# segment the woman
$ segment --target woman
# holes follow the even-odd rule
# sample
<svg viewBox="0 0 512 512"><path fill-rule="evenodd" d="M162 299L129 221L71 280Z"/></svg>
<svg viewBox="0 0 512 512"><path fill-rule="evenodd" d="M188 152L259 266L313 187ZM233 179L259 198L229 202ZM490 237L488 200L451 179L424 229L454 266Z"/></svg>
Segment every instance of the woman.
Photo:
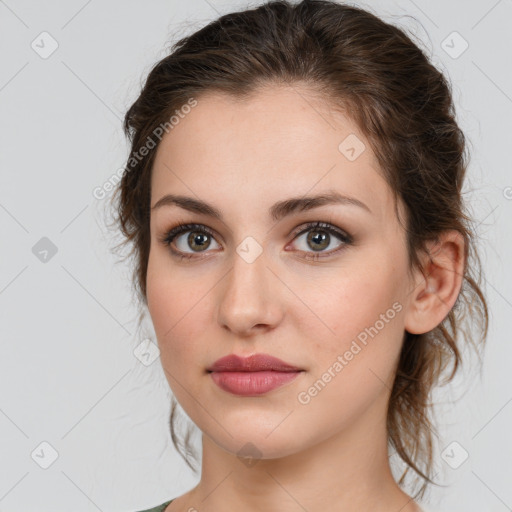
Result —
<svg viewBox="0 0 512 512"><path fill-rule="evenodd" d="M133 147L116 196L119 225L135 256L135 286L152 319L166 378L179 404L202 433L201 480L192 490L151 510L164 511L274 510L416 512L427 485L433 482L434 431L428 406L431 391L443 376L450 381L461 362L459 331L465 319L474 321L473 337L463 339L478 348L487 335L487 306L479 286L479 259L460 193L467 165L464 137L456 122L450 89L444 77L404 32L364 10L328 1L276 2L223 16L180 42L152 69L139 97L126 114L125 129ZM403 488L411 469L422 484L412 498ZM406 467L397 483L388 460L393 451ZM171 438L181 454L173 426L175 402L171 414Z"/></svg>

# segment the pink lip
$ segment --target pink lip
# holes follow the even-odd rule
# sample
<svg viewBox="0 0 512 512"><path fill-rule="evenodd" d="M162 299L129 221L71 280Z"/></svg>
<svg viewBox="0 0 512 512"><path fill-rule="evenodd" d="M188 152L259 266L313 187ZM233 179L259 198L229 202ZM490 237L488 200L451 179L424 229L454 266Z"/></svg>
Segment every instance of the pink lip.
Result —
<svg viewBox="0 0 512 512"><path fill-rule="evenodd" d="M254 396L266 393L296 378L303 370L267 354L257 354L244 358L232 354L218 360L207 369L215 383L222 389L231 393L244 396Z"/></svg>
<svg viewBox="0 0 512 512"><path fill-rule="evenodd" d="M207 370L211 372L224 372L228 371L235 372L249 372L268 371L291 372L295 372L302 371L302 369L291 365L279 359L267 354L255 354L248 357L242 357L232 354L219 359L211 366Z"/></svg>

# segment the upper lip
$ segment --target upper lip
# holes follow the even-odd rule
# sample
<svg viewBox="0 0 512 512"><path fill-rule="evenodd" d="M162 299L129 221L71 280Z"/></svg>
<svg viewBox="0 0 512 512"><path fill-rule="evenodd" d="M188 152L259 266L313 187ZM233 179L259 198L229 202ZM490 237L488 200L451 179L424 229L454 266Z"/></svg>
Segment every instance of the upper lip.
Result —
<svg viewBox="0 0 512 512"><path fill-rule="evenodd" d="M214 364L207 368L207 371L211 372L238 371L252 372L257 371L273 371L290 372L303 371L299 368L291 365L279 359L267 354L255 354L247 357L243 357L232 354L217 360Z"/></svg>

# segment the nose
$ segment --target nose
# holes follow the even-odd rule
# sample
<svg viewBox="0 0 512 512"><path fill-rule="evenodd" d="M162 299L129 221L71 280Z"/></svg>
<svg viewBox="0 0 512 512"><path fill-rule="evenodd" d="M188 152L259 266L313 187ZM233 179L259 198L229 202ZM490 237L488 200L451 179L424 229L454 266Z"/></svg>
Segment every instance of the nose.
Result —
<svg viewBox="0 0 512 512"><path fill-rule="evenodd" d="M233 263L221 286L218 287L218 321L222 328L228 330L239 337L245 337L273 329L278 325L282 318L283 312L283 304L280 299L285 287L277 277L275 271L269 267L269 260L264 251L253 261L244 258L237 253L233 253Z"/></svg>

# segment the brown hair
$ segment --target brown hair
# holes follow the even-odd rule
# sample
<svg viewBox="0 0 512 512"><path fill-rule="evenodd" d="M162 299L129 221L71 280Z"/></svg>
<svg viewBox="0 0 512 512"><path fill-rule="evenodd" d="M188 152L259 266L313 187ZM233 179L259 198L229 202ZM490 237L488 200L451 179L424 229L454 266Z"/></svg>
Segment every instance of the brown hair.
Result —
<svg viewBox="0 0 512 512"><path fill-rule="evenodd" d="M304 84L321 94L325 101L344 109L359 126L371 145L390 188L404 206L410 268L420 267L419 253L444 230L456 230L464 237L466 257L462 288L455 305L441 324L425 335L406 334L389 403L387 421L389 446L394 448L407 467L398 482L401 486L410 467L424 479L418 495L423 495L428 483L433 483L433 426L429 416L429 396L451 362L453 367L445 382L452 380L461 362L459 339L477 349L483 347L488 328L488 310L481 286L481 265L474 241L475 235L462 200L462 187L467 165L466 139L456 123L450 84L405 32L363 9L324 0L305 0L295 4L285 1L272 1L253 9L227 14L173 45L170 53L152 68L139 96L126 113L124 130L131 143L131 153L120 184L114 195L118 224L134 258L134 284L140 300L146 305L146 275L150 243L149 223L151 170L158 143L142 158L138 151L156 137L159 125L168 128L171 116L191 99L206 91L218 91L245 98L261 86L276 84ZM173 443L189 465L186 455L181 452L174 430L175 402L171 409L170 426ZM470 319L479 330L478 335L462 327ZM184 449L190 454L188 443L188 431Z"/></svg>

